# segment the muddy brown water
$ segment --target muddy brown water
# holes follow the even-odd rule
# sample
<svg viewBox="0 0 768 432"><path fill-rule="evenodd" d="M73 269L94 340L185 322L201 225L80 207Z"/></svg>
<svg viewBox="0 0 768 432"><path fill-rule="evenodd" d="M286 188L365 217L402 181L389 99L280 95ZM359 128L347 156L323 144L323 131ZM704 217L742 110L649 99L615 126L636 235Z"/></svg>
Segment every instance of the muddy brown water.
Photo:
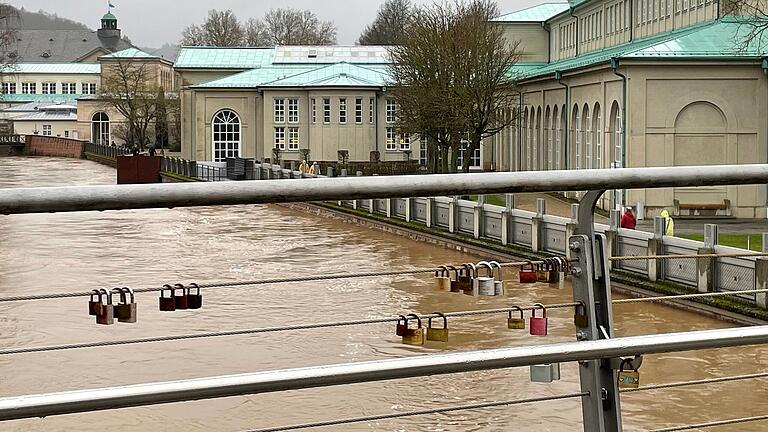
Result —
<svg viewBox="0 0 768 432"><path fill-rule="evenodd" d="M110 212L0 216L0 292L1 296L82 290L122 285L145 287L167 282L237 280L337 272L402 269L480 260L457 252L274 206L233 206ZM392 325L361 326L4 356L0 357L1 396L70 390L435 353L573 341L572 311L552 310L549 314L550 337L542 338L506 329L505 316L484 316L450 320L451 342L445 346L408 347L399 343ZM484 299L433 291L430 276L399 276L354 280L299 283L204 291L204 309L160 314L156 294L138 294L139 323L97 326L87 314L85 298L0 304L0 340L3 347L34 346L386 316L407 311L422 313L504 307L514 304L570 302L570 287L519 286L507 271L506 298ZM14 431L231 431L449 405L560 394L578 391L576 364L562 365L562 380L550 384L530 383L527 368L450 375L144 407L1 423L0 429ZM668 426L764 414L768 405L767 379L637 393L621 396L625 430L638 431ZM581 431L581 411L578 399L330 427L316 430L361 431ZM768 371L768 347L747 347L647 356L640 375L643 385ZM88 161L38 158L0 158L0 188L115 183L115 170ZM658 305L636 304L614 307L617 335L635 335L728 327L725 323ZM721 427L718 431L768 431L768 422Z"/></svg>

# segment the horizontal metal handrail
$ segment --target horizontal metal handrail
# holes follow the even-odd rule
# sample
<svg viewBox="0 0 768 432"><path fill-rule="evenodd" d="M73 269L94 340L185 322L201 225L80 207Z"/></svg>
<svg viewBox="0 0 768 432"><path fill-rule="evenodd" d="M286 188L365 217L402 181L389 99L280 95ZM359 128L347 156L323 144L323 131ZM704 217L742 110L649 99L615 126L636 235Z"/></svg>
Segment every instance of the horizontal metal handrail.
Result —
<svg viewBox="0 0 768 432"><path fill-rule="evenodd" d="M244 374L221 376L66 392L0 398L0 420L9 420L178 402L368 382L444 374L526 366L535 364L567 362L643 354L664 353L768 343L768 326L752 327L640 336L602 340L577 342L409 357L395 359L278 370Z"/></svg>
<svg viewBox="0 0 768 432"><path fill-rule="evenodd" d="M0 190L0 214L34 213L225 205L315 201L433 196L443 194L451 195L648 188L760 184L768 183L768 164L688 167L636 168L593 170L494 173L342 178L305 180L249 181L218 183L205 183L29 188L7 189Z"/></svg>

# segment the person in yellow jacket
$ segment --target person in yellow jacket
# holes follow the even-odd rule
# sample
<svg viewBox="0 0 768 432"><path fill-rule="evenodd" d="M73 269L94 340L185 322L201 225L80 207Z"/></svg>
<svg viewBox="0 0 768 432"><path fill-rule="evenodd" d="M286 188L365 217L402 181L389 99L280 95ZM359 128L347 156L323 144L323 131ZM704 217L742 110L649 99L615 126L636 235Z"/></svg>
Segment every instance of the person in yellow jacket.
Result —
<svg viewBox="0 0 768 432"><path fill-rule="evenodd" d="M674 221L671 217L668 211L666 209L661 212L660 216L665 219L665 235L668 236L674 236Z"/></svg>

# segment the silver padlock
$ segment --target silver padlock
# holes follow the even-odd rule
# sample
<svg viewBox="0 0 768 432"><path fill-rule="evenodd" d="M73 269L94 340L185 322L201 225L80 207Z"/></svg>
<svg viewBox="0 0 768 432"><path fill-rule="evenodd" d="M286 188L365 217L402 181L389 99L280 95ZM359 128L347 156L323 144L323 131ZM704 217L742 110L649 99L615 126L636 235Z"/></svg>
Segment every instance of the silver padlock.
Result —
<svg viewBox="0 0 768 432"><path fill-rule="evenodd" d="M557 380L560 380L560 367L559 363L550 363L552 364L530 365L530 378L532 382L546 383L550 383Z"/></svg>
<svg viewBox="0 0 768 432"><path fill-rule="evenodd" d="M464 290L464 294L472 296L478 296L478 285L477 268L473 263L468 263L463 265L464 269L465 268L469 278L469 286Z"/></svg>
<svg viewBox="0 0 768 432"><path fill-rule="evenodd" d="M490 261L489 264L493 267L497 269L494 278L494 296L503 296L504 292L502 272L502 266L496 261Z"/></svg>
<svg viewBox="0 0 768 432"><path fill-rule="evenodd" d="M477 277L478 295L483 296L495 296L493 269L490 263L485 261L482 261L477 264L478 273ZM486 276L479 276L480 269L486 269Z"/></svg>

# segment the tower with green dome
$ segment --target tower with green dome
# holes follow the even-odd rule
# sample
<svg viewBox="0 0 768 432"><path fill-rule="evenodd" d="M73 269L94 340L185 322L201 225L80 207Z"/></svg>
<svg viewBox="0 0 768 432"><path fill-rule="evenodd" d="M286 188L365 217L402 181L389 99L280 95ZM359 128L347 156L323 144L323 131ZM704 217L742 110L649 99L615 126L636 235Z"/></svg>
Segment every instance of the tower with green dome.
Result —
<svg viewBox="0 0 768 432"><path fill-rule="evenodd" d="M120 39L121 35L121 31L118 27L118 22L116 17L109 10L101 19L101 27L98 31L99 38L115 38Z"/></svg>

